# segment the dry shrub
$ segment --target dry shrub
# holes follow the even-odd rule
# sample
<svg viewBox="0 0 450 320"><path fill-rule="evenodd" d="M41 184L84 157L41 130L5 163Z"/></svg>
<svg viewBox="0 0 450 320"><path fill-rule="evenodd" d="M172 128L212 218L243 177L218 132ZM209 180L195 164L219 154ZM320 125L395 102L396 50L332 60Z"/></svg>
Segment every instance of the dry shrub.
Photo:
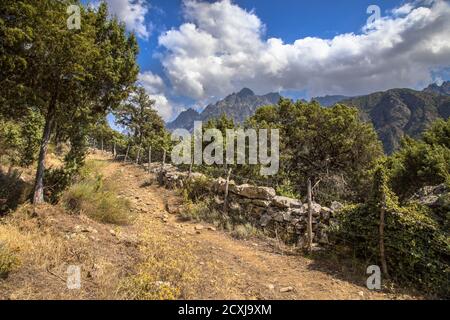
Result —
<svg viewBox="0 0 450 320"><path fill-rule="evenodd" d="M234 229L231 233L231 234L234 238L243 240L244 239L248 239L258 234L258 230L253 226L251 224L247 223L248 224L240 224L235 226Z"/></svg>
<svg viewBox="0 0 450 320"><path fill-rule="evenodd" d="M101 177L95 182L89 180L85 180L79 183L72 185L63 195L62 200L67 209L78 214L83 213L95 220L104 223L123 225L130 223L133 218L130 213L130 204L128 200L119 197L113 192L114 186L113 179L108 179L106 184Z"/></svg>

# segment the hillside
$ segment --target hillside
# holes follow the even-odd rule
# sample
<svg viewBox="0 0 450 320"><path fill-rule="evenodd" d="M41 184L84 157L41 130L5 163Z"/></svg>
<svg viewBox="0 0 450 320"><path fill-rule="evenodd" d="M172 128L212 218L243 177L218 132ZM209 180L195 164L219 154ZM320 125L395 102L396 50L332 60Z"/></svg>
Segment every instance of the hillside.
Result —
<svg viewBox="0 0 450 320"><path fill-rule="evenodd" d="M213 118L219 117L224 114L232 118L237 123L242 123L249 117L253 115L258 108L265 105L272 105L277 103L281 96L277 93L270 93L262 96L256 95L252 90L245 88L238 93L234 93L219 101L213 104L208 105L199 115L193 108L183 112L171 123L167 124L167 128L172 130L178 128L192 129L194 121L201 121L205 122Z"/></svg>
<svg viewBox="0 0 450 320"><path fill-rule="evenodd" d="M351 97L340 95L328 95L320 97L315 97L310 100L315 101L316 101L321 105L325 107L330 107L343 100L350 99L351 99Z"/></svg>
<svg viewBox="0 0 450 320"><path fill-rule="evenodd" d="M389 154L398 148L402 137L406 135L417 138L429 124L439 118L448 118L450 114L450 96L448 96L450 82L444 82L441 86L431 85L423 91L418 91L410 89L393 89L383 92L378 92L367 95L352 98L338 95L318 97L311 99L318 101L322 106L329 107L337 103L345 104L360 109L364 120L372 122L384 146L385 152ZM194 121L206 121L224 114L234 119L236 123L241 123L254 114L257 108L264 105L276 104L281 96L276 93L272 93L260 96L256 95L249 89L244 88L239 93L235 93L216 103L209 105L200 113L192 109L183 112L172 122L167 125L168 129L173 130L177 128L192 130Z"/></svg>
<svg viewBox="0 0 450 320"><path fill-rule="evenodd" d="M387 153L391 153L399 147L400 141L405 134L414 137L418 137L428 126L432 122L439 118L448 118L450 115L450 97L427 92L422 92L409 89L394 89L384 92L380 92L341 101L340 103L347 105L356 107L362 111L362 115L365 120L372 122Z"/></svg>

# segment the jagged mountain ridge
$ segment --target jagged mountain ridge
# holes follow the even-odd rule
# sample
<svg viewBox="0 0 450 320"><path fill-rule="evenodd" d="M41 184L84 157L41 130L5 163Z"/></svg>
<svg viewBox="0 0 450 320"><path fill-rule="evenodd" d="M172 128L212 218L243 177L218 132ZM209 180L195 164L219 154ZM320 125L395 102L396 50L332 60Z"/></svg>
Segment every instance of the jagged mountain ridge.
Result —
<svg viewBox="0 0 450 320"><path fill-rule="evenodd" d="M447 119L450 115L450 96L442 95L430 92L418 91L410 89L393 89L383 92L378 92L367 95L340 101L343 105L354 106L360 110L364 120L372 122L384 146L385 152L389 154L396 150L400 145L401 138L405 135L417 138L431 123L439 118Z"/></svg>
<svg viewBox="0 0 450 320"><path fill-rule="evenodd" d="M357 97L329 96L313 98L327 108L337 103L353 106L359 109L364 120L372 122L383 144L386 153L391 153L399 147L401 139L405 134L417 138L432 122L439 118L447 119L450 115L450 97L448 93L450 82L446 81L440 86L434 84L421 91L409 89L393 89ZM194 121L205 121L223 114L233 118L237 123L241 123L254 114L255 110L264 105L272 105L277 103L281 96L277 93L272 93L260 96L255 95L250 89L243 88L239 93L235 93L216 103L209 105L200 113L192 109L184 111L172 122L168 125L168 129L184 128L192 131Z"/></svg>
<svg viewBox="0 0 450 320"><path fill-rule="evenodd" d="M425 92L437 93L438 94L450 96L450 81L445 81L439 86L438 84L434 83L424 89L424 93Z"/></svg>
<svg viewBox="0 0 450 320"><path fill-rule="evenodd" d="M193 128L194 121L203 121L205 122L213 118L219 117L224 114L233 119L238 124L243 123L248 118L253 115L258 108L267 105L277 104L281 96L277 93L271 93L264 95L256 95L251 89L245 88L238 93L234 93L215 103L209 105L200 113L192 109L187 110L183 112L172 122L167 125L168 129L173 130L179 128L183 128L191 131Z"/></svg>

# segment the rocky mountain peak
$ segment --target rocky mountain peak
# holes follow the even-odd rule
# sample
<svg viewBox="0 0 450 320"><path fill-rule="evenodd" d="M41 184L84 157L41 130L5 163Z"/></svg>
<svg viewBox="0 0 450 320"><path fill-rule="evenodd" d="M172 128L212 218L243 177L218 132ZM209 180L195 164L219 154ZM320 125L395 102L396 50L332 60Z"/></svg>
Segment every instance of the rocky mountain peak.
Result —
<svg viewBox="0 0 450 320"><path fill-rule="evenodd" d="M255 96L255 94L251 89L247 88L243 88L242 90L237 93L238 96L242 98L243 98L251 96Z"/></svg>

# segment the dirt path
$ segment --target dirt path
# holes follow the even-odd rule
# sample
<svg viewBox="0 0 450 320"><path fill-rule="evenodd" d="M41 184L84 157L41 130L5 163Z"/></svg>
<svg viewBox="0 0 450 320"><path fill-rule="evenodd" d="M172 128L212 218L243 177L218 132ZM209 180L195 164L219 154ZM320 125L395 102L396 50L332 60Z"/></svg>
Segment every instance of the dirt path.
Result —
<svg viewBox="0 0 450 320"><path fill-rule="evenodd" d="M224 231L216 231L211 225L180 221L178 216L169 214L165 209L167 203L181 203L179 197L173 192L160 187L155 183L148 185L148 181L152 181L153 176L146 174L144 170L135 166L111 162L106 169L111 172L118 170L123 173L120 195L132 200L134 211L140 212L139 233L151 232L154 237L167 239L173 248L186 248L200 274L200 279L195 283L196 289L187 298L212 299L402 299L410 297L370 291L364 287L365 281L364 269L355 282L354 277L346 277L339 266L328 263L322 263L297 255L285 255L278 253L270 243L259 239L248 241L236 240Z"/></svg>

